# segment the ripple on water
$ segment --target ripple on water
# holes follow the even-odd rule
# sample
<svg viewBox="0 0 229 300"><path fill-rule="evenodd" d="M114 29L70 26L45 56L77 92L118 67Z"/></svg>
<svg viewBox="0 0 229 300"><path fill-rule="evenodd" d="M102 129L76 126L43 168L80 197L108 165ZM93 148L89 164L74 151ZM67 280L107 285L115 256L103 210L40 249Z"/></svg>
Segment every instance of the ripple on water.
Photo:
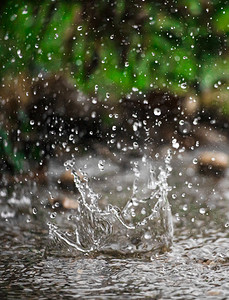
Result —
<svg viewBox="0 0 229 300"><path fill-rule="evenodd" d="M187 174L182 177L174 175L171 179L171 186L176 185L175 192L178 196L172 201L175 228L174 239L174 244L171 251L161 255L153 255L151 259L143 257L127 257L123 258L99 254L95 255L79 256L71 247L61 246L57 248L52 245L44 257L44 250L48 242L47 235L46 216L42 220L33 215L31 223L26 223L26 217L21 217L17 212L12 220L5 221L3 218L0 222L0 299L45 299L49 298L108 299L139 299L143 298L156 299L229 299L229 263L228 230L224 225L227 221L228 202L223 197L228 187L226 178L220 183L214 183L215 194L210 192L213 187L213 182L195 176L191 178ZM186 180L193 183L192 189L181 183ZM199 214L199 208L205 206L207 214ZM182 210L186 203L188 210ZM198 192L194 191L198 187ZM185 192L186 196L182 197Z"/></svg>

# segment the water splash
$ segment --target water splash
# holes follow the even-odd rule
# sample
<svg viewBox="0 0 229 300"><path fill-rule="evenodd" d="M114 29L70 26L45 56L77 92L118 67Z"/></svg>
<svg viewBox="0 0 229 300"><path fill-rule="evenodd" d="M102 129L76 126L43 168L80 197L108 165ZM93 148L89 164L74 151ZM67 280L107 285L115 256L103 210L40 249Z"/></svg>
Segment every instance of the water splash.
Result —
<svg viewBox="0 0 229 300"><path fill-rule="evenodd" d="M56 239L81 252L86 253L95 251L100 252L118 252L124 254L130 254L166 250L171 246L173 237L173 226L170 205L168 201L168 193L170 189L167 182L167 179L172 169L170 165L171 155L169 151L165 161L165 167L159 167L158 172L150 165L148 185L150 192L150 196L145 199L138 196L138 191L139 179L141 175L138 166L138 162L134 163L133 169L135 177L133 184L133 189L132 196L127 202L123 209L110 204L102 210L99 205L99 195L94 192L90 186L87 175L83 172L83 179L76 170L74 159L65 163L65 167L71 170L74 177L74 182L80 193L78 213L70 218L74 228L73 234L64 233L55 225L49 223L50 234L52 238Z"/></svg>

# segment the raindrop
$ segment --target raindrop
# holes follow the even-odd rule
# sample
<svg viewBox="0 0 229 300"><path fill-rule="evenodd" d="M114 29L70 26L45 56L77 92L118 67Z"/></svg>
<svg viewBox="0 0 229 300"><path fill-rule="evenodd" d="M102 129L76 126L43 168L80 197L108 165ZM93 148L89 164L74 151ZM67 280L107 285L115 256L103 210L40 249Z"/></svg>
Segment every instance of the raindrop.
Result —
<svg viewBox="0 0 229 300"><path fill-rule="evenodd" d="M148 232L147 232L144 234L144 238L147 240L151 238L152 237L150 233Z"/></svg>
<svg viewBox="0 0 229 300"><path fill-rule="evenodd" d="M27 8L25 8L22 13L23 14L27 14L28 12Z"/></svg>
<svg viewBox="0 0 229 300"><path fill-rule="evenodd" d="M186 211L187 211L188 207L186 203L183 207L183 210Z"/></svg>
<svg viewBox="0 0 229 300"><path fill-rule="evenodd" d="M20 48L18 51L17 49L17 53L20 59L21 58L23 57L21 53L21 52Z"/></svg>
<svg viewBox="0 0 229 300"><path fill-rule="evenodd" d="M199 214L203 214L201 215L205 214L206 211L205 208L200 208L199 212L201 213Z"/></svg>
<svg viewBox="0 0 229 300"><path fill-rule="evenodd" d="M161 110L159 108L155 108L154 111L154 115L159 116L161 115Z"/></svg>
<svg viewBox="0 0 229 300"><path fill-rule="evenodd" d="M98 165L98 167L100 171L104 171L104 161L103 160L99 160Z"/></svg>
<svg viewBox="0 0 229 300"><path fill-rule="evenodd" d="M172 147L176 149L178 149L180 145L179 144L176 139L173 139L172 142Z"/></svg>
<svg viewBox="0 0 229 300"><path fill-rule="evenodd" d="M193 159L193 164L197 164L198 163L198 159L196 158Z"/></svg>
<svg viewBox="0 0 229 300"><path fill-rule="evenodd" d="M146 210L144 206L141 210L141 214L144 215L146 215Z"/></svg>
<svg viewBox="0 0 229 300"><path fill-rule="evenodd" d="M53 219L56 217L57 213L55 212L54 212L50 214L50 218Z"/></svg>
<svg viewBox="0 0 229 300"><path fill-rule="evenodd" d="M74 135L72 134L69 135L69 140L72 141L73 141L74 137Z"/></svg>
<svg viewBox="0 0 229 300"><path fill-rule="evenodd" d="M138 123L135 122L133 125L133 131L135 131L135 133L138 129Z"/></svg>
<svg viewBox="0 0 229 300"><path fill-rule="evenodd" d="M132 90L132 91L137 92L138 90L138 88L137 87L133 87Z"/></svg>
<svg viewBox="0 0 229 300"><path fill-rule="evenodd" d="M93 111L91 114L92 119L93 118L96 118L96 111Z"/></svg>
<svg viewBox="0 0 229 300"><path fill-rule="evenodd" d="M186 89L187 87L187 83L182 83L181 86L182 89Z"/></svg>

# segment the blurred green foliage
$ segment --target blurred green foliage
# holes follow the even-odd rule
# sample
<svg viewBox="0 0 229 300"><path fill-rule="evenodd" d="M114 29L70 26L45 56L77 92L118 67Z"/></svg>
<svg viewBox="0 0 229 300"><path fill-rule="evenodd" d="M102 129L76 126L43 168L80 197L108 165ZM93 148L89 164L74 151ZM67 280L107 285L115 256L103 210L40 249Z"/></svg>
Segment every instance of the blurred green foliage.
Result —
<svg viewBox="0 0 229 300"><path fill-rule="evenodd" d="M229 81L228 60L229 8L228 1L213 0L209 1L200 0L180 1L126 1L122 0L110 1L105 0L91 1L57 1L7 1L1 8L0 46L1 60L3 66L0 71L2 77L7 74L16 75L20 72L26 71L32 76L36 76L41 73L64 71L73 77L78 88L92 95L98 84L98 95L103 99L108 92L111 98L117 99L123 95L130 93L133 87L143 92L150 90L156 90L167 91L181 95L190 91L198 92L212 87L214 83L220 80ZM186 83L187 88L183 89L182 83Z"/></svg>
<svg viewBox="0 0 229 300"><path fill-rule="evenodd" d="M221 107L222 112L229 116L229 102L227 98L227 87L229 80L229 70L228 66L229 56L228 50L229 42L229 1L213 0L209 1L201 0L180 1L168 0L161 1L141 0L126 1L122 0L93 0L89 1L75 0L64 1L58 0L23 1L13 0L0 2L0 74L2 85L7 77L13 79L22 74L28 77L34 78L41 77L47 74L60 72L71 78L77 88L90 95L95 95L101 99L108 98L115 101L132 92L146 93L150 91L168 92L180 96L187 94L199 94L216 89L223 94L222 100L218 101L219 96L215 96L215 100ZM20 169L22 165L22 156L14 151L4 126L0 123L0 155L3 157L8 155L15 168ZM21 125L25 132L29 132L28 121L24 115ZM33 150L35 158L39 156L39 149Z"/></svg>

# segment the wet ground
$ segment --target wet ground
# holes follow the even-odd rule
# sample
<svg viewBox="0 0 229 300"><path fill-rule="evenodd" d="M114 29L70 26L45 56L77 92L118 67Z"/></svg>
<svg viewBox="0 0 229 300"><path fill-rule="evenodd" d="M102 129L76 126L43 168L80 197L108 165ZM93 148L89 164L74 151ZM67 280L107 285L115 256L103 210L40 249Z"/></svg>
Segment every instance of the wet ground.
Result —
<svg viewBox="0 0 229 300"><path fill-rule="evenodd" d="M229 174L222 178L200 176L195 169L196 152L175 154L172 162L173 172L169 179L169 183L172 189L169 195L169 200L172 207L174 227L174 243L171 251L161 255L153 254L150 258L140 257L133 258L129 257L107 256L101 254L81 256L72 249L52 242L48 234L47 222L55 222L58 218L58 224L67 224L67 220L72 211L58 212L56 217L51 208L47 206L47 201L50 191L55 191L55 181L50 179L50 188L42 188L32 184L27 187L15 186L14 191L1 189L0 247L1 251L0 262L0 299L50 299L55 297L59 299L156 299L229 299ZM92 180L92 185L95 191L103 195L101 201L105 204L109 202L121 204L130 196L133 180L133 175L130 169L122 170L114 163L104 162L104 171L97 167L101 158L86 156L78 162L88 173ZM56 176L64 168L54 162L50 164L49 179ZM142 166L142 183L147 179L147 173ZM159 166L162 159L158 158L155 167ZM140 162L140 158L134 158Z"/></svg>

